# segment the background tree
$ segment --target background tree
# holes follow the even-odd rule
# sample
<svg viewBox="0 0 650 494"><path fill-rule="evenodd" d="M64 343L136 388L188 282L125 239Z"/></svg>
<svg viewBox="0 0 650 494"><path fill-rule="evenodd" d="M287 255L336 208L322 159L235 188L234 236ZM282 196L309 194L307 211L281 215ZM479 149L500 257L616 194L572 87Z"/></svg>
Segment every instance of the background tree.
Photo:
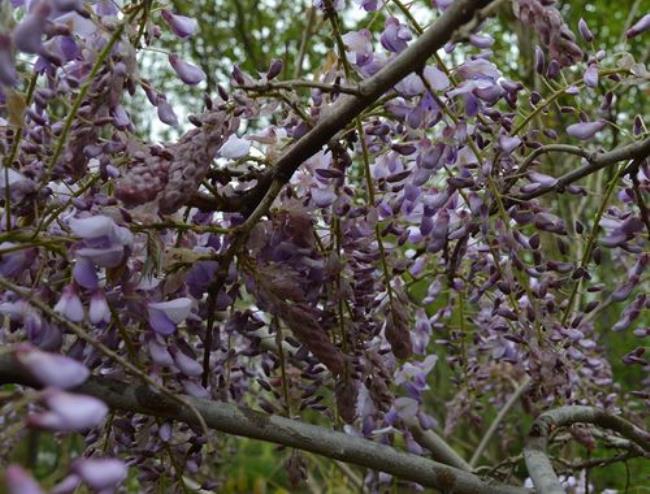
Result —
<svg viewBox="0 0 650 494"><path fill-rule="evenodd" d="M411 492L427 486L442 492L545 493L641 489L648 481L648 306L650 138L644 119L648 112L648 4L624 1L612 12L610 3L527 0L384 1L142 2L35 0L0 2L0 198L0 264L2 459L7 492L261 492L268 491Z"/></svg>

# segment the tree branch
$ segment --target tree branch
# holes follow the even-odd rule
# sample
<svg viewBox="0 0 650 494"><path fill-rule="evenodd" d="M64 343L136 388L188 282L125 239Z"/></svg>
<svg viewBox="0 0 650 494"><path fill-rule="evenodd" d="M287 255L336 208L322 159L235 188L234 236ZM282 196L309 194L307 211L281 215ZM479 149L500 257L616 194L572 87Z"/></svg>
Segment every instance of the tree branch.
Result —
<svg viewBox="0 0 650 494"><path fill-rule="evenodd" d="M270 415L227 403L196 399L184 397L202 416L209 428L226 433L275 443L303 450L345 462L388 473L397 477L448 492L459 494L530 494L529 490L513 486L489 483L470 473L358 437L278 416ZM73 391L100 398L112 409L176 420L196 426L198 422L191 409L144 386L130 385L104 377L93 376ZM21 368L11 355L0 355L0 385L10 383L38 387L34 379Z"/></svg>
<svg viewBox="0 0 650 494"><path fill-rule="evenodd" d="M608 152L584 156L588 163L558 178L557 184L551 187L542 187L532 192L518 195L514 200L521 201L525 201L545 194L554 190L561 191L569 185L588 175L613 164L626 160L642 160L650 156L650 136L644 140L637 141L627 145L618 147ZM566 148L561 150L567 152Z"/></svg>
<svg viewBox="0 0 650 494"><path fill-rule="evenodd" d="M528 471L536 489L539 494L564 494L564 490L554 470L546 451L551 432L559 427L568 426L577 423L590 423L614 431L638 445L646 452L650 452L650 433L624 419L593 407L581 406L565 406L542 413L535 421L528 436L524 450L524 457Z"/></svg>
<svg viewBox="0 0 650 494"><path fill-rule="evenodd" d="M327 113L317 124L302 137L278 159L272 171L272 180L263 180L245 195L242 213L248 216L258 216L265 211L255 210L256 206L272 187L277 191L282 188L276 186L286 184L297 169L307 160L327 144L332 137L344 128L386 92L411 73L421 69L428 59L450 39L454 32L473 19L482 8L490 4L494 0L457 0L415 41L373 76L362 81L357 89L358 93L342 95ZM266 202L272 201L276 196L271 196Z"/></svg>

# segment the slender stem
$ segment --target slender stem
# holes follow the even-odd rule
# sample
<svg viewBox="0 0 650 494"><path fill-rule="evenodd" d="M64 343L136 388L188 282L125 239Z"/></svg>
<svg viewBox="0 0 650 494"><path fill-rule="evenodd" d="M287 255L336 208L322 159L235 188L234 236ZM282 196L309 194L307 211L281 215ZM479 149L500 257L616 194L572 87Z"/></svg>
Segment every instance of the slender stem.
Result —
<svg viewBox="0 0 650 494"><path fill-rule="evenodd" d="M508 400L500 410L488 429L482 438L469 463L472 468L476 466L487 446L497 430L499 426L510 411L516 404L522 395L527 389L530 382L530 377L526 376L513 393Z"/></svg>

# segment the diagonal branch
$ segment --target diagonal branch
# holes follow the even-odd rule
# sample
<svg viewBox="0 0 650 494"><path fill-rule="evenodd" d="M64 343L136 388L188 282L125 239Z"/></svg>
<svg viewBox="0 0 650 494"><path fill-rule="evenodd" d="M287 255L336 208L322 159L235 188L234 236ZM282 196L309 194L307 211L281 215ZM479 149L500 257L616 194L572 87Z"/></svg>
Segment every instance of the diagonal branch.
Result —
<svg viewBox="0 0 650 494"><path fill-rule="evenodd" d="M183 397L199 411L209 428L230 434L253 438L307 451L327 457L388 473L397 477L448 492L459 494L530 494L529 489L485 482L475 475L419 456L399 451L393 448L351 435L298 421L259 412L233 404ZM190 408L155 392L146 386L130 385L103 377L93 376L73 391L98 397L112 409L176 420L197 426L197 418ZM10 383L36 386L35 382L15 361L11 355L0 355L0 385Z"/></svg>
<svg viewBox="0 0 650 494"><path fill-rule="evenodd" d="M588 163L560 177L554 186L546 187L542 187L532 192L522 194L515 196L514 200L521 201L529 200L545 194L554 190L561 191L569 185L597 171L622 161L628 160L642 160L650 156L650 136L644 140L634 142L630 144L618 147L608 152L589 155L582 155ZM551 151L555 150L559 151L572 152L565 149L556 149L547 147L546 150Z"/></svg>
<svg viewBox="0 0 650 494"><path fill-rule="evenodd" d="M423 34L373 76L361 82L357 89L358 93L342 95L313 128L302 137L278 159L272 171L273 186L268 180L263 180L247 194L245 202L248 207L241 212L257 218L266 212L255 208L265 195L272 190L276 193L288 182L295 171L308 159L320 150L333 137L344 128L386 92L408 75L421 69L429 58L448 41L457 30L470 21L479 13L480 9L490 4L493 0L456 0ZM272 193L271 201L276 197Z"/></svg>
<svg viewBox="0 0 650 494"><path fill-rule="evenodd" d="M612 430L636 444L650 454L650 433L624 419L593 407L583 406L565 406L542 413L535 421L528 436L524 450L524 457L528 471L536 489L539 494L561 494L565 492L554 470L551 462L546 452L551 432L560 427L567 426L577 423L590 423L600 427Z"/></svg>

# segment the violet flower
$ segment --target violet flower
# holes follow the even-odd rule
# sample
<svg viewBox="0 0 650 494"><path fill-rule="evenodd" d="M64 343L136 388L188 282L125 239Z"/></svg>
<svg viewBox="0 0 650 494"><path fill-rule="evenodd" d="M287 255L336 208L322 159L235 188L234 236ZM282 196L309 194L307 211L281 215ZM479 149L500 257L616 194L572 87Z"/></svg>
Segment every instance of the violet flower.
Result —
<svg viewBox="0 0 650 494"><path fill-rule="evenodd" d="M176 326L185 320L190 314L192 303L189 298L182 297L173 300L148 304L149 323L151 327L155 332L164 336L170 335L176 330Z"/></svg>
<svg viewBox="0 0 650 494"><path fill-rule="evenodd" d="M574 124L568 126L566 130L568 135L575 138L582 140L588 140L593 138L597 132L603 129L606 125L605 121L600 120L593 122L582 122Z"/></svg>
<svg viewBox="0 0 650 494"><path fill-rule="evenodd" d="M112 491L127 478L128 468L125 463L120 460L113 458L82 458L75 462L72 467L73 472L77 474L83 482L96 492Z"/></svg>
<svg viewBox="0 0 650 494"><path fill-rule="evenodd" d="M169 54L169 62L176 73L183 82L189 85L196 85L206 78L205 72L200 68L190 63L183 60L178 56L174 54Z"/></svg>
<svg viewBox="0 0 650 494"><path fill-rule="evenodd" d="M251 144L247 139L242 139L233 134L228 139L221 147L218 152L222 157L230 159L238 159L243 157L247 155L249 151Z"/></svg>
<svg viewBox="0 0 650 494"><path fill-rule="evenodd" d="M386 18L384 31L380 37L380 41L383 47L389 51L396 53L403 51L408 45L408 41L412 39L412 35L407 26L403 24L395 17Z"/></svg>
<svg viewBox="0 0 650 494"><path fill-rule="evenodd" d="M77 255L88 258L97 266L110 268L118 266L123 260L126 247L132 244L133 236L128 229L117 226L111 217L100 215L81 218L74 218L70 220L69 225L73 234L83 239L82 247L76 250Z"/></svg>
<svg viewBox="0 0 650 494"><path fill-rule="evenodd" d="M69 320L75 322L81 322L84 317L84 309L76 289L73 285L66 285L63 289L60 299L54 307L54 310L62 315Z"/></svg>
<svg viewBox="0 0 650 494"><path fill-rule="evenodd" d="M638 21L631 27L626 31L627 38L632 38L637 36L641 34L650 29L650 13L646 14Z"/></svg>
<svg viewBox="0 0 650 494"><path fill-rule="evenodd" d="M18 465L12 464L7 467L4 474L4 479L8 490L8 494L45 494L45 492L28 472Z"/></svg>
<svg viewBox="0 0 650 494"><path fill-rule="evenodd" d="M175 35L182 39L192 36L198 29L198 24L195 19L185 16L173 13L167 9L161 10L161 15L165 21L169 26Z"/></svg>
<svg viewBox="0 0 650 494"><path fill-rule="evenodd" d="M14 349L14 356L20 365L24 368L42 385L65 389L73 388L81 384L87 379L90 374L89 370L85 366L79 362L63 355L42 351L26 343L20 345Z"/></svg>
<svg viewBox="0 0 650 494"><path fill-rule="evenodd" d="M31 414L27 421L28 425L43 429L61 432L82 432L97 426L103 421L108 412L108 407L101 401L94 397L70 393L52 388L47 388L42 395L42 400L48 409L42 412Z"/></svg>

